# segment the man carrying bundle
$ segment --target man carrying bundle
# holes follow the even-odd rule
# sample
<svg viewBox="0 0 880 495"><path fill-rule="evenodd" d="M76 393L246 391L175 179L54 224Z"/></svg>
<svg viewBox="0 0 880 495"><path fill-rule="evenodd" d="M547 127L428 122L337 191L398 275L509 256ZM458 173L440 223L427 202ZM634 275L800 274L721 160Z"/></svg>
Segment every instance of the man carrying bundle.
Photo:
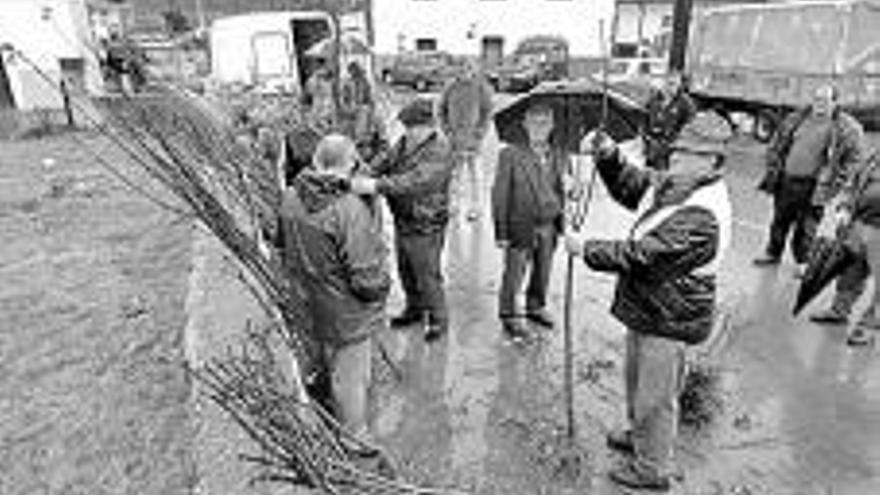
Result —
<svg viewBox="0 0 880 495"><path fill-rule="evenodd" d="M582 258L591 269L618 275L618 281L611 313L627 327L625 371L626 399L629 428L608 434L608 446L631 455L627 464L610 472L609 477L616 483L632 488L669 491L678 417L678 398L684 384L685 346L705 341L712 329L715 311L716 278L722 257L730 241L732 217L727 187L723 180L720 167L723 162L722 148L711 143L678 141L673 145L668 172L658 172L629 164L609 137L599 134L586 137L584 143L595 153L598 170L612 197L625 208L634 210L648 202L632 228L627 239L584 241L573 233L566 238L566 248L571 254Z"/></svg>
<svg viewBox="0 0 880 495"><path fill-rule="evenodd" d="M382 239L381 226L374 207L369 200L348 191L348 181L358 160L354 144L346 137L334 134L323 138L317 146L312 167L299 174L290 188L285 191L281 208L282 260L289 275L301 283L307 296L314 338L319 344L330 380L337 416L351 433L361 436L367 433L367 392L371 374L372 337L385 327L385 305L390 286L390 277L387 267L387 250Z"/></svg>
<svg viewBox="0 0 880 495"><path fill-rule="evenodd" d="M373 178L361 177L351 180L352 191L362 194L381 194L385 196L394 219L398 270L406 297L406 306L402 314L391 319L391 326L400 328L425 323L425 340L430 342L442 337L448 330L449 320L443 281L441 258L449 216L449 190L454 164L451 158L448 143L436 127L432 102L425 99L418 99L401 110L397 117L407 130L387 154L372 164Z"/></svg>

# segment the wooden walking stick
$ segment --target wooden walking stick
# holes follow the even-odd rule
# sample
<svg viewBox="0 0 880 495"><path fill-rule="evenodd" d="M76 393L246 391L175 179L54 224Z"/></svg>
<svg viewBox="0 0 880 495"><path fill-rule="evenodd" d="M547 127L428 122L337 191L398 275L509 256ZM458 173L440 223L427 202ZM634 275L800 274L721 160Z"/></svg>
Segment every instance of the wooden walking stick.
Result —
<svg viewBox="0 0 880 495"><path fill-rule="evenodd" d="M576 426L574 414L574 353L572 321L572 313L574 290L574 267L575 257L569 253L567 261L564 294L564 385L566 416L566 452L560 469L566 470L571 478L576 478L579 473L580 456L576 446ZM597 169L594 162L590 175L589 181L585 190L575 187L575 193L569 197L573 203L569 209L567 223L569 228L576 233L580 231L588 213L597 176ZM608 50L604 48L601 118L598 128L600 132L604 131L608 116ZM570 162L570 175L576 184L582 184L582 167ZM600 19L599 32L600 38L604 47L604 21Z"/></svg>

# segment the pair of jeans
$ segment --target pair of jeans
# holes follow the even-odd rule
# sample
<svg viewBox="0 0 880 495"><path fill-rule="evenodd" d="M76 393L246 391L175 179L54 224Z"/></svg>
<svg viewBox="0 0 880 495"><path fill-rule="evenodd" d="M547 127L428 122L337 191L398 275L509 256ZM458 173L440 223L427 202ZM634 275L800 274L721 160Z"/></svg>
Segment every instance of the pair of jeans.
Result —
<svg viewBox="0 0 880 495"><path fill-rule="evenodd" d="M396 234L396 248L398 269L399 275L406 299L406 306L405 313L410 314L422 314L427 312L437 323L448 323L448 316L441 262L441 256L445 240L445 230L428 234L411 235L403 234Z"/></svg>
<svg viewBox="0 0 880 495"><path fill-rule="evenodd" d="M553 225L545 225L535 229L532 245L528 247L508 246L504 254L504 268L501 288L499 296L499 315L502 320L513 318L517 316L516 299L525 277L527 271L531 271L528 286L526 292L526 312L541 310L546 306L548 285L550 280L553 257L557 242L557 228Z"/></svg>
<svg viewBox="0 0 880 495"><path fill-rule="evenodd" d="M637 470L658 476L666 476L671 473L678 428L679 405L678 400L683 388L685 376L685 344L679 341L639 333L629 330L626 341L625 384L627 412L629 418L635 450L634 466Z"/></svg>
<svg viewBox="0 0 880 495"><path fill-rule="evenodd" d="M774 258L781 258L789 235L792 230L791 248L795 261L800 264L806 262L822 215L822 207L812 205L812 197L816 187L816 180L812 178L784 177L774 197L774 213L770 228L769 240L766 251L767 255Z"/></svg>

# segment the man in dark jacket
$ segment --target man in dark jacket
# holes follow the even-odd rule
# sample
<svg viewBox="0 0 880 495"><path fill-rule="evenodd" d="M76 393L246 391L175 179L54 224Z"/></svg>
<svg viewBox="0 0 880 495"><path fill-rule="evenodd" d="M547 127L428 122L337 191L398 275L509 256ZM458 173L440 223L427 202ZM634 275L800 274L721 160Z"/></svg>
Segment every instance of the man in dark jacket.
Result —
<svg viewBox="0 0 880 495"><path fill-rule="evenodd" d="M753 261L758 266L776 265L780 262L789 232L793 229L791 248L796 264L805 263L825 205L839 193L841 187L863 159L863 132L859 122L837 107L837 93L834 87L826 85L815 90L812 105L791 114L783 121L768 148L766 165L778 179L775 184L765 185L774 199L774 212L765 254Z"/></svg>
<svg viewBox="0 0 880 495"><path fill-rule="evenodd" d="M406 306L403 312L391 320L392 327L403 327L418 323L426 323L425 339L430 342L437 339L448 331L449 320L442 275L441 258L449 216L449 189L454 166L448 143L436 127L432 102L425 99L418 99L400 111L398 118L406 129L404 136L397 141L388 154L373 163L371 167L374 178L355 178L351 184L352 190L361 194L381 194L385 196L394 219L399 276L406 296Z"/></svg>
<svg viewBox="0 0 880 495"><path fill-rule="evenodd" d="M315 340L320 344L332 382L332 392L338 415L345 426L356 435L364 435L367 429L367 392L370 379L372 336L385 326L385 304L390 286L390 276L387 269L387 251L381 236L381 228L373 206L364 198L347 191L347 180L356 162L356 150L349 139L340 135L329 135L316 146L314 166L297 175L291 188L285 190L280 214L283 245L283 264L290 275L300 281L308 297L308 303Z"/></svg>
<svg viewBox="0 0 880 495"><path fill-rule="evenodd" d="M612 480L627 487L667 491L670 487L670 475L677 432L678 398L684 382L685 345L703 342L711 331L715 309L716 274L731 234L731 204L718 165L723 161L718 150L692 144L683 149L672 149L669 171L660 173L630 165L608 137L601 137L596 152L598 171L614 199L631 211L643 206L627 240L583 240L573 233L566 237L566 247L571 254L581 257L591 269L617 274L618 282L611 311L627 328L625 373L627 406L630 428L608 434L609 446L633 455L629 463L608 473Z"/></svg>
<svg viewBox="0 0 880 495"><path fill-rule="evenodd" d="M669 163L669 156L671 152L671 146L678 136L681 130L696 115L696 105L688 92L688 86L684 75L678 72L672 72L666 80L664 86L653 91L651 97L646 105L648 110L648 124L645 136L646 161L648 167L658 170L667 170Z"/></svg>
<svg viewBox="0 0 880 495"><path fill-rule="evenodd" d="M554 322L546 307L548 286L551 274L552 260L562 222L563 200L563 176L567 162L566 154L550 145L550 137L554 124L554 116L551 107L535 105L526 110L523 123L529 139L528 145L509 145L500 150L492 193L492 206L496 243L504 252L504 270L499 297L499 314L505 333L512 339L528 338L528 332L516 308L516 299L526 273L530 269L530 279L526 294L526 317L541 326L552 327Z"/></svg>

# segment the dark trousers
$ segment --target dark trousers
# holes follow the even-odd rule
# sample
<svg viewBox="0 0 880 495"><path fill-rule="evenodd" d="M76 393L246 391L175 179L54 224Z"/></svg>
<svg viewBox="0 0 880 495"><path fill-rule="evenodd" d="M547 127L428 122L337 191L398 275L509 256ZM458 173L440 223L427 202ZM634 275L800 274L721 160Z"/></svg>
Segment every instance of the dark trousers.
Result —
<svg viewBox="0 0 880 495"><path fill-rule="evenodd" d="M526 312L543 309L546 304L547 294L552 265L553 257L557 241L557 230L552 224L536 229L533 245L529 248L511 246L506 249L504 255L504 269L499 299L499 314L502 319L511 318L517 316L516 303L516 298L528 270L531 269L529 282L526 292Z"/></svg>
<svg viewBox="0 0 880 495"><path fill-rule="evenodd" d="M789 233L792 229L791 249L796 263L805 263L807 259L822 213L822 207L812 205L812 197L816 184L816 180L786 177L782 181L774 197L774 214L770 229L770 236L766 251L767 255L778 258L782 256Z"/></svg>
<svg viewBox="0 0 880 495"><path fill-rule="evenodd" d="M424 235L397 235L395 240L399 275L406 299L406 314L428 312L432 318L439 322L447 322L448 318L441 263L441 256L445 239L445 231Z"/></svg>

